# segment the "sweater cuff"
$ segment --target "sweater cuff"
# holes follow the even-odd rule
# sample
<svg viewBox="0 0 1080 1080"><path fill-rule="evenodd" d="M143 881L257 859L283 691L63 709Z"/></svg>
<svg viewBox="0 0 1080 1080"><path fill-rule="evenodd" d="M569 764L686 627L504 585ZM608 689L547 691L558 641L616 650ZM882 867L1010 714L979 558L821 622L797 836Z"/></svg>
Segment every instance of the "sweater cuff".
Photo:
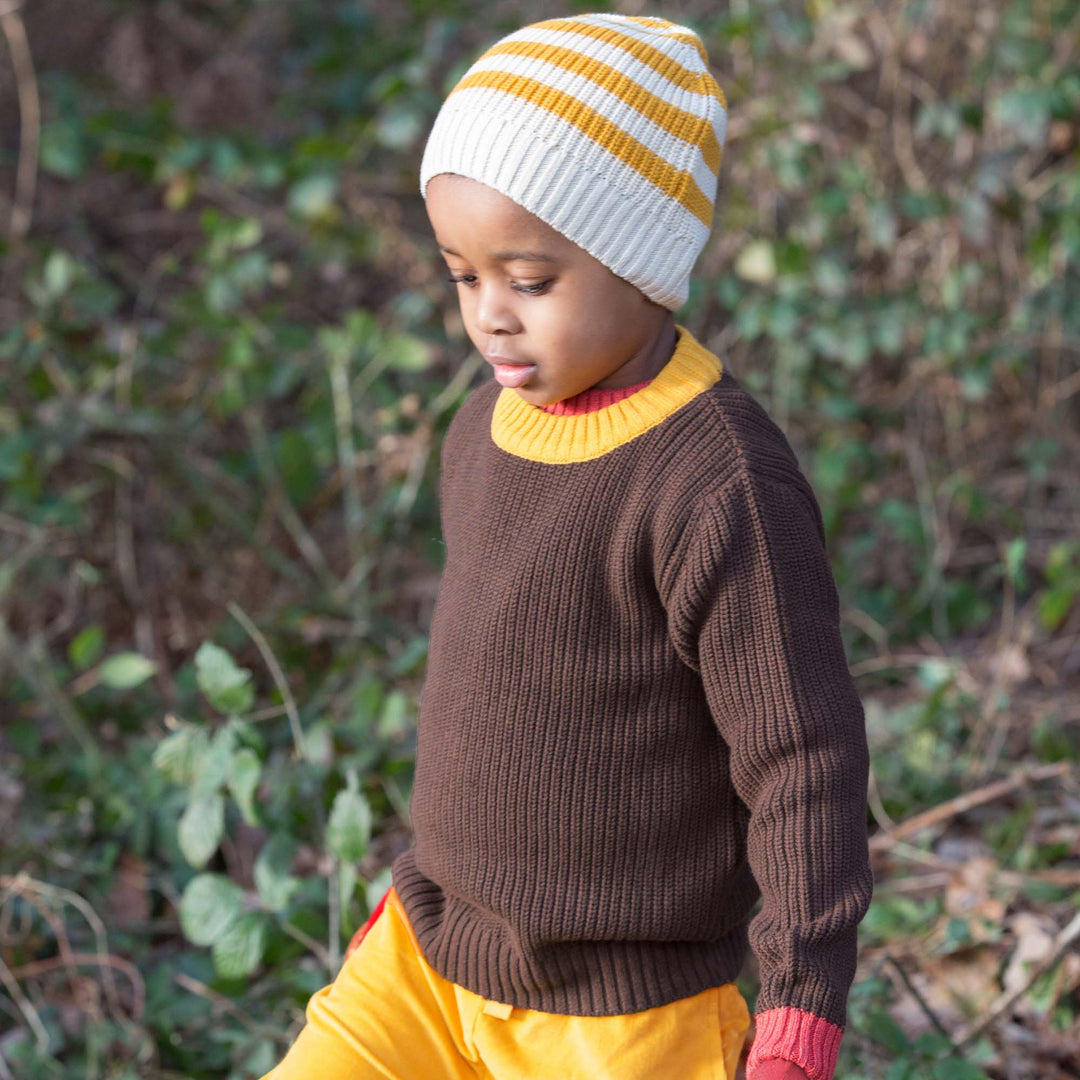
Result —
<svg viewBox="0 0 1080 1080"><path fill-rule="evenodd" d="M746 1065L748 1080L752 1080L754 1067L766 1060L779 1059L791 1061L800 1066L811 1080L832 1080L844 1029L818 1016L793 1007L782 1007L763 1011L755 1016L755 1034Z"/></svg>

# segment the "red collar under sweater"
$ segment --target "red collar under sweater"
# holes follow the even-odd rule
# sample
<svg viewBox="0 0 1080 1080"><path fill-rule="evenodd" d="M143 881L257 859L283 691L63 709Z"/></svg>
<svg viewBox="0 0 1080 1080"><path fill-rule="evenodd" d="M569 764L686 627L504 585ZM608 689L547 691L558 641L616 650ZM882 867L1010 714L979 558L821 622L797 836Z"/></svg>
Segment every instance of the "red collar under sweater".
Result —
<svg viewBox="0 0 1080 1080"><path fill-rule="evenodd" d="M652 382L651 378L630 386L611 388L591 387L571 397L545 405L540 406L544 411L558 415L580 415L606 407L629 396Z"/></svg>

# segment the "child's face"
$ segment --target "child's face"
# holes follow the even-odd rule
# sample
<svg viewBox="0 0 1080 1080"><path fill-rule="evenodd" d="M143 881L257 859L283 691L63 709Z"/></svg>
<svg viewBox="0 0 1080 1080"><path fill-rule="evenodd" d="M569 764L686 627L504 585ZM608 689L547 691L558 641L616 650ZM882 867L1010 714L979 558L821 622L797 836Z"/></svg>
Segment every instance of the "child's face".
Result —
<svg viewBox="0 0 1080 1080"><path fill-rule="evenodd" d="M641 365L669 313L574 243L505 196L484 184L445 172L430 179L426 192L426 209L452 277L463 278L456 286L465 328L476 349L492 364L535 365L519 369L495 367L496 378L503 386L513 386L524 400L536 405L550 404L597 385L610 388L630 385L651 376Z"/></svg>

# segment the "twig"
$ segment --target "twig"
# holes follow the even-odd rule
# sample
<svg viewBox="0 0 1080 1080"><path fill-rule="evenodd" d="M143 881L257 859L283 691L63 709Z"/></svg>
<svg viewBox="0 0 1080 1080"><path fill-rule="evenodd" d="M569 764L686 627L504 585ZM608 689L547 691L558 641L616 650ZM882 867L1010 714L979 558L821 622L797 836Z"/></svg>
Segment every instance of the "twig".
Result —
<svg viewBox="0 0 1080 1080"><path fill-rule="evenodd" d="M40 104L35 73L24 24L18 9L22 6L22 0L5 0L0 6L0 24L7 41L16 75L20 115L20 147L11 220L11 235L19 240L29 232L35 190L40 136Z"/></svg>
<svg viewBox="0 0 1080 1080"><path fill-rule="evenodd" d="M321 549L304 524L279 480L276 468L261 417L255 409L244 409L240 416L249 436L256 461L265 484L274 493L279 503L281 522L321 584L328 592L332 592L339 584L329 566Z"/></svg>
<svg viewBox="0 0 1080 1080"><path fill-rule="evenodd" d="M112 968L123 973L131 983L133 994L132 1015L135 1020L141 1020L145 1006L145 990L142 979L134 965L121 957L109 954L73 952L69 951L64 955L30 962L10 971L17 978L28 978L47 973L56 969L79 966L92 966Z"/></svg>
<svg viewBox="0 0 1080 1080"><path fill-rule="evenodd" d="M411 512L419 493L428 461L434 447L432 418L429 416L422 419L418 425L424 436L418 441L419 445L412 455L406 477L394 506L394 514L403 521Z"/></svg>
<svg viewBox="0 0 1080 1080"><path fill-rule="evenodd" d="M356 467L356 450L353 437L353 404L347 368L349 351L339 348L329 348L327 359L332 398L339 469L341 470L341 482L346 539L352 566L360 561L362 554L361 529L364 519L364 509Z"/></svg>
<svg viewBox="0 0 1080 1080"><path fill-rule="evenodd" d="M886 811L879 790L876 772L871 764L869 772L867 797L869 806L874 817L882 831L890 831L896 827L896 823Z"/></svg>
<svg viewBox="0 0 1080 1080"><path fill-rule="evenodd" d="M870 852L888 850L897 840L905 839L979 805L992 801L1017 789L1032 783L1065 775L1071 771L1073 765L1066 761L1043 766L1021 767L1010 777L956 797L940 805L906 820L887 832L875 834L869 841Z"/></svg>
<svg viewBox="0 0 1080 1080"><path fill-rule="evenodd" d="M410 812L409 801L393 778L382 774L377 774L375 778L382 787L397 816L408 830L412 827Z"/></svg>
<svg viewBox="0 0 1080 1080"><path fill-rule="evenodd" d="M2 958L0 956L0 981L4 984L13 1000L33 1032L42 1053L47 1052L49 1043L48 1034L38 1014L31 1003L23 993L19 984Z"/></svg>
<svg viewBox="0 0 1080 1080"><path fill-rule="evenodd" d="M999 996L989 1007L984 1016L961 1030L955 1039L955 1045L959 1048L971 1042L1011 1007L1013 1003L1026 993L1041 975L1055 967L1061 960L1074 941L1080 938L1080 912L1078 912L1054 940L1050 955L1047 959L1035 964L1026 981L1020 986Z"/></svg>
<svg viewBox="0 0 1080 1080"><path fill-rule="evenodd" d="M331 861L331 867L327 876L328 894L328 919L329 923L328 936L327 964L331 977L336 973L340 964L340 901L341 879L340 861L334 857Z"/></svg>
<svg viewBox="0 0 1080 1080"><path fill-rule="evenodd" d="M108 951L107 933L104 924L92 906L79 894L67 889L36 880L22 871L14 877L0 876L0 888L19 895L30 902L51 900L69 904L81 913L92 931L95 939L97 962L102 974L102 982L110 1008L118 1023L127 1026L133 1025L121 1008L112 970L112 958ZM140 1003L145 1001L145 992L136 969L132 968L127 973L129 977L138 980L135 997ZM65 946L58 940L63 955Z"/></svg>
<svg viewBox="0 0 1080 1080"><path fill-rule="evenodd" d="M1074 889L1080 886L1080 870L1055 870L1051 869L1026 873L998 869L994 875L995 882L1011 889L1021 889L1032 882L1039 882L1065 889ZM874 893L875 897L912 893L944 888L957 879L957 868L945 871L911 875L904 878L899 878L875 885Z"/></svg>
<svg viewBox="0 0 1080 1080"><path fill-rule="evenodd" d="M282 697L284 706L288 716L295 748L294 755L297 760L306 758L302 727L297 707L284 674L266 639L239 605L234 600L227 603L227 609L241 624L255 643L269 669Z"/></svg>
<svg viewBox="0 0 1080 1080"><path fill-rule="evenodd" d="M308 948L328 970L333 971L328 951L324 945L290 922L282 920L279 924L280 928L287 934Z"/></svg>
<svg viewBox="0 0 1080 1080"><path fill-rule="evenodd" d="M223 1011L233 1016L252 1033L277 1041L282 1037L280 1032L254 1020L230 1000L199 981L183 973L174 973L174 982L182 988L211 1002Z"/></svg>
<svg viewBox="0 0 1080 1080"><path fill-rule="evenodd" d="M912 982L907 973L902 966L890 953L886 953L886 959L899 974L907 989L912 995L937 1031L941 1034L953 1045L953 1039L922 995Z"/></svg>

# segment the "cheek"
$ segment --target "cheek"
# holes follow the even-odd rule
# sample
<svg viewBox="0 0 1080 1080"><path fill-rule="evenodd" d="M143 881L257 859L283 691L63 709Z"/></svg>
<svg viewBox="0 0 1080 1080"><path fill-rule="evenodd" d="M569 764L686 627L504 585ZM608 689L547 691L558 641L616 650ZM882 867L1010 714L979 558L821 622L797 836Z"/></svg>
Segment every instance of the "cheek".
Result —
<svg viewBox="0 0 1080 1080"><path fill-rule="evenodd" d="M636 308L637 290L623 285L607 276L589 274L582 277L573 290L575 309L590 313L587 322L593 333L601 332L607 336L624 328L639 316Z"/></svg>
<svg viewBox="0 0 1080 1080"><path fill-rule="evenodd" d="M565 304L561 316L565 335L582 344L592 346L604 342L621 341L635 322L635 313L630 309L621 295L612 295L611 291L594 286L573 293L573 299Z"/></svg>

